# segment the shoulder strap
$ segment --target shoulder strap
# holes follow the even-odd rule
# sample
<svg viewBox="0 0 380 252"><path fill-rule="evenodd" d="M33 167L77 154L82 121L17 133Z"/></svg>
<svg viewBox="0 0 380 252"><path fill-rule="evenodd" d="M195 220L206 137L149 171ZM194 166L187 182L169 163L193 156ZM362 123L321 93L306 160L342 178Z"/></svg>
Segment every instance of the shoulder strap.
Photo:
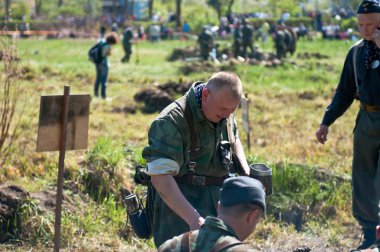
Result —
<svg viewBox="0 0 380 252"><path fill-rule="evenodd" d="M190 231L185 233L184 233L181 240L181 247L180 251L183 252L189 252L191 251L190 244L190 239L192 231Z"/></svg>
<svg viewBox="0 0 380 252"><path fill-rule="evenodd" d="M359 97L359 87L357 77L356 60L357 56L358 48L362 46L363 44L363 39L361 39L354 44L353 49L353 62L354 72L356 87L357 93L356 91L356 96Z"/></svg>
<svg viewBox="0 0 380 252"><path fill-rule="evenodd" d="M190 158L189 167L193 172L196 166L196 162L195 155L199 149L198 147L198 143L193 123L193 118L190 106L189 105L188 99L186 95L185 95L175 101L180 107L184 113L184 116L188 125L190 137L190 147L189 154Z"/></svg>
<svg viewBox="0 0 380 252"><path fill-rule="evenodd" d="M235 246L245 244L239 240L235 238L231 239L233 240L227 240L220 243L219 243L213 247L210 251L211 252L218 252Z"/></svg>
<svg viewBox="0 0 380 252"><path fill-rule="evenodd" d="M234 125L234 121L233 114L231 114L229 118L227 120L227 131L228 139L231 145L231 149L234 153L235 151L235 144L236 140L234 135L233 133L232 126Z"/></svg>

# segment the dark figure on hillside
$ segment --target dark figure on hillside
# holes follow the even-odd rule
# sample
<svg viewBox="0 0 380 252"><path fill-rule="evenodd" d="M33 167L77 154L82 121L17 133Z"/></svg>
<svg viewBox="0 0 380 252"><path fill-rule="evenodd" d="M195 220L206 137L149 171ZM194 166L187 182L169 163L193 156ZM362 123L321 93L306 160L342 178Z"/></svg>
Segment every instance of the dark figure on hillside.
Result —
<svg viewBox="0 0 380 252"><path fill-rule="evenodd" d="M200 49L200 53L203 60L208 60L210 52L213 47L213 38L211 32L205 27L203 27L203 29L201 33L198 38L198 41Z"/></svg>
<svg viewBox="0 0 380 252"><path fill-rule="evenodd" d="M286 51L287 47L285 41L285 34L282 28L280 26L275 33L275 37L274 38L275 40L276 56L279 60L280 59L284 58L286 55Z"/></svg>
<svg viewBox="0 0 380 252"><path fill-rule="evenodd" d="M250 246L246 245L242 242L252 233L259 222L262 214L265 210L265 193L262 185L258 180L248 177L241 176L229 178L224 182L220 193L220 200L218 204L218 213L217 217L206 217L205 222L198 231L190 231L167 241L157 250L160 252L180 252L183 247L187 247L187 251L249 251L253 250Z"/></svg>
<svg viewBox="0 0 380 252"><path fill-rule="evenodd" d="M94 86L94 94L97 98L99 95L99 86L101 86L101 97L106 100L106 89L109 69L108 58L111 54L111 46L112 46L118 43L118 37L116 33L112 33L108 35L107 34L105 41L100 41L100 43L103 43L100 49L101 58L100 62L95 64L96 68L96 78Z"/></svg>
<svg viewBox="0 0 380 252"><path fill-rule="evenodd" d="M100 28L100 37L102 40L105 36L106 32L106 28L103 24Z"/></svg>
<svg viewBox="0 0 380 252"><path fill-rule="evenodd" d="M292 43L290 43L289 47L288 45L288 50L291 54L292 55L294 54L296 50L298 37L296 32L290 27L289 26L288 31L291 33L292 37Z"/></svg>
<svg viewBox="0 0 380 252"><path fill-rule="evenodd" d="M240 22L238 22L234 30L233 37L234 38L233 47L234 57L237 58L238 56L242 56L242 33L240 27Z"/></svg>
<svg viewBox="0 0 380 252"><path fill-rule="evenodd" d="M118 24L115 22L114 22L111 27L111 32L118 33Z"/></svg>
<svg viewBox="0 0 380 252"><path fill-rule="evenodd" d="M243 167L242 175L249 175L249 168L234 120L230 116L240 104L242 92L242 84L239 78L234 73L226 72L215 73L207 82L195 82L184 96L166 107L153 122L148 133L149 145L143 149L142 154L147 164L147 172L151 177L152 191L147 195L153 195L153 202L154 206L152 230L155 244L158 247L168 239L186 232L199 229L207 216L217 216L217 206L223 181L228 177L231 161L229 148L233 145L239 160Z"/></svg>
<svg viewBox="0 0 380 252"><path fill-rule="evenodd" d="M123 47L125 54L121 61L124 62L129 62L131 54L132 54L132 46L133 36L134 38L132 27L127 27L124 31L123 35L123 39L122 41Z"/></svg>
<svg viewBox="0 0 380 252"><path fill-rule="evenodd" d="M379 85L380 75L380 29L380 2L373 0L365 0L359 6L357 10L357 16L360 32L364 39L360 41L349 50L343 68L340 80L334 96L324 115L323 119L319 128L316 133L317 140L323 144L326 142L329 130L329 126L345 112L353 102L356 97L361 103L354 129L352 175L352 207L353 215L362 227L364 238L362 243L357 249L365 249L376 242L375 229L379 221L380 181L380 93Z"/></svg>
<svg viewBox="0 0 380 252"><path fill-rule="evenodd" d="M254 30L252 26L248 24L246 20L244 18L243 20L242 35L242 39L243 55L245 58L249 58L249 57L254 55L253 40L253 34ZM248 49L249 47L251 55L247 55L247 47Z"/></svg>

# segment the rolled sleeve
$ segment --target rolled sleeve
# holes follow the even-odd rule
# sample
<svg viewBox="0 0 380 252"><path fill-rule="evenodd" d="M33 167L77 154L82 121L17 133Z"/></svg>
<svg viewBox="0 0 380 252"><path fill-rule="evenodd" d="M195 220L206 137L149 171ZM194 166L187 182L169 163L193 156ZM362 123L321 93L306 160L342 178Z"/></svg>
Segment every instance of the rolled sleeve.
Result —
<svg viewBox="0 0 380 252"><path fill-rule="evenodd" d="M170 159L164 158L159 158L161 159L157 159L147 164L147 174L150 175L155 175L170 174L174 176L178 174L180 169L178 163Z"/></svg>
<svg viewBox="0 0 380 252"><path fill-rule="evenodd" d="M169 174L169 173L174 175L178 173L184 161L184 150L182 137L178 129L176 123L169 119L164 119L160 118L155 120L152 124L148 134L149 141L149 145L143 149L142 156L147 161L148 167L148 173L151 175L165 174Z"/></svg>

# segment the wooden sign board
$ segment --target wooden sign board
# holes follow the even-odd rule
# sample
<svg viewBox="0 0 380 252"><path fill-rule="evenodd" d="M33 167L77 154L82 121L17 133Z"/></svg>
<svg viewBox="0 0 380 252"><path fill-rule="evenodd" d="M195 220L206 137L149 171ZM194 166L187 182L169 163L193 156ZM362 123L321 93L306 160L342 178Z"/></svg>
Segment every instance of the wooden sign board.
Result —
<svg viewBox="0 0 380 252"><path fill-rule="evenodd" d="M60 151L60 139L62 123L63 97L62 95L54 95L52 96L41 96L37 143L37 152L48 151ZM89 106L90 100L89 93L84 95L70 95L69 98L66 146L66 150L86 149L88 145Z"/></svg>
<svg viewBox="0 0 380 252"><path fill-rule="evenodd" d="M248 103L248 99L244 98L243 97L241 101L242 111L242 124L243 128L246 132L250 132L249 123L249 118Z"/></svg>

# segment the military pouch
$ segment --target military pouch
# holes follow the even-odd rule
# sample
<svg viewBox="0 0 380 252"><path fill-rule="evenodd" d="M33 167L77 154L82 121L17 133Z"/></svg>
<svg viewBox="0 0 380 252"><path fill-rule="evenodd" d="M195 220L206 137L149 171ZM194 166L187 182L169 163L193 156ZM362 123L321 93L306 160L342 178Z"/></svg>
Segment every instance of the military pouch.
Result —
<svg viewBox="0 0 380 252"><path fill-rule="evenodd" d="M154 190L151 184L151 177L146 172L146 167L139 165L137 165L135 169L134 179L135 183L140 185L147 186L147 189L145 203L145 208L141 199L135 194L131 194L125 197L124 201L126 208L127 214L129 218L132 228L138 237L144 239L148 239L151 237L152 231L153 214L154 206Z"/></svg>
<svg viewBox="0 0 380 252"><path fill-rule="evenodd" d="M245 171L242 165L241 164L239 159L236 153L234 151L232 154L232 168L234 169L230 169L234 172L239 174L240 175L245 175Z"/></svg>
<svg viewBox="0 0 380 252"><path fill-rule="evenodd" d="M151 228L150 222L147 214L146 209L144 209L143 205L139 197L135 194L130 194L125 197L124 202L126 207L126 211L130 221L132 228L138 237L144 239L149 239L152 233Z"/></svg>
<svg viewBox="0 0 380 252"><path fill-rule="evenodd" d="M135 169L135 173L134 178L135 183L138 184L146 186L149 186L151 184L150 179L151 181L150 174L149 176L146 172L146 167L140 166L142 165L137 165Z"/></svg>

